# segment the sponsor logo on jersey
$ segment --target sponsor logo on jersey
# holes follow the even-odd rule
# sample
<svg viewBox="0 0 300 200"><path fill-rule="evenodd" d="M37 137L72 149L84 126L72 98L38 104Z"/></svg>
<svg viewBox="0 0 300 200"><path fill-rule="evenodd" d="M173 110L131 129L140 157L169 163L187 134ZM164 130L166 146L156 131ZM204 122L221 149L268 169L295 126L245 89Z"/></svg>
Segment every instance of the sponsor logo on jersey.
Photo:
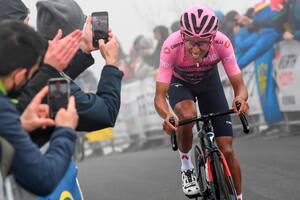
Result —
<svg viewBox="0 0 300 200"><path fill-rule="evenodd" d="M234 57L234 53L232 53L232 54L224 58L224 61L227 62L231 61Z"/></svg>
<svg viewBox="0 0 300 200"><path fill-rule="evenodd" d="M227 41L225 43L225 48L229 48L230 47L230 43L231 42Z"/></svg>
<svg viewBox="0 0 300 200"><path fill-rule="evenodd" d="M160 67L165 68L172 68L172 65L168 62L161 59L160 60Z"/></svg>
<svg viewBox="0 0 300 200"><path fill-rule="evenodd" d="M180 42L171 46L171 49L174 49L180 46L184 45L184 42Z"/></svg>
<svg viewBox="0 0 300 200"><path fill-rule="evenodd" d="M170 50L171 52L170 48L166 47L164 49L164 53L166 54L170 54Z"/></svg>
<svg viewBox="0 0 300 200"><path fill-rule="evenodd" d="M203 59L204 62L212 62L213 63L217 61L219 57L218 58L218 54L214 53L210 53L212 54L209 54L204 58Z"/></svg>
<svg viewBox="0 0 300 200"><path fill-rule="evenodd" d="M224 43L222 40L215 40L215 43L221 45Z"/></svg>

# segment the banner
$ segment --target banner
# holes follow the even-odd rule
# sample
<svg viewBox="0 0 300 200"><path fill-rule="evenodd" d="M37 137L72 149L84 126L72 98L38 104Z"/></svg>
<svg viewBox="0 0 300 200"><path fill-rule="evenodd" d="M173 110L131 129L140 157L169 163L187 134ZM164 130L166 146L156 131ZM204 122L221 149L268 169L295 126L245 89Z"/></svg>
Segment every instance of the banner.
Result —
<svg viewBox="0 0 300 200"><path fill-rule="evenodd" d="M274 48L273 48L268 51L262 56L255 61L255 74L257 85L258 92L261 105L263 111L263 115L266 123L274 123L283 120L283 116L279 108L278 100L277 99L275 88L275 81L272 74L273 74L273 66L272 62L274 55Z"/></svg>
<svg viewBox="0 0 300 200"><path fill-rule="evenodd" d="M144 123L143 118L140 111L140 107L138 103L138 99L140 99L142 95L141 87L141 83L142 84L140 80L137 80L132 82L125 84L122 85L121 97L121 102L122 102L118 118L119 118L117 122L121 122L121 127L120 128L124 131L132 138L145 139ZM118 131L118 127L114 128L117 137L119 135ZM115 124L118 125L118 123Z"/></svg>
<svg viewBox="0 0 300 200"><path fill-rule="evenodd" d="M5 180L4 186L7 200L81 200L83 199L79 184L77 179L77 175L78 171L76 164L73 162L71 162L67 170L59 183L52 193L47 196L41 197L37 196L33 193L29 192L19 185L14 178L13 175L8 176Z"/></svg>
<svg viewBox="0 0 300 200"><path fill-rule="evenodd" d="M126 132L131 138L138 139L151 139L151 135L146 136L146 132L153 132L162 130L162 120L157 113L154 106L154 101L156 82L154 77L150 76L142 80L136 80L132 82L128 83L122 85L122 91L121 102L122 102L118 118L114 131L116 134L116 140L118 137L120 132L122 133Z"/></svg>
<svg viewBox="0 0 300 200"><path fill-rule="evenodd" d="M163 120L161 119L155 109L154 105L154 101L156 84L156 80L152 77L149 77L141 81L141 90L142 94L139 98L138 100L140 115L141 116L143 121L144 121L144 128L145 132L155 131L158 130L162 130L162 125L161 125Z"/></svg>
<svg viewBox="0 0 300 200"><path fill-rule="evenodd" d="M262 112L261 106L259 100L256 83L255 79L254 68L254 63L250 63L247 67L242 70L244 83L246 85L248 92L248 102L250 110L250 115L259 114L263 113ZM222 64L219 64L218 66L221 82L222 80L224 92L227 100L230 106L234 96L234 94L233 89L225 72L224 68Z"/></svg>
<svg viewBox="0 0 300 200"><path fill-rule="evenodd" d="M255 68L254 61L247 66L247 67L243 69L243 76L244 82L247 88L248 92L248 102L250 110L249 109L250 113L248 114L253 115L262 114L262 111L259 99L259 97L257 89L257 83L255 79Z"/></svg>
<svg viewBox="0 0 300 200"><path fill-rule="evenodd" d="M300 52L300 43L295 41L284 41L279 44L279 62L275 67L276 81L278 89L277 92L281 111L285 112L288 111L300 111L300 88L299 90L300 82L300 58L299 60Z"/></svg>
<svg viewBox="0 0 300 200"><path fill-rule="evenodd" d="M37 197L36 200L79 200L83 199L82 196L80 188L78 182L77 178L77 174L78 170L76 164L72 162L67 170L65 175L62 179L59 184L53 192L49 195L45 197Z"/></svg>

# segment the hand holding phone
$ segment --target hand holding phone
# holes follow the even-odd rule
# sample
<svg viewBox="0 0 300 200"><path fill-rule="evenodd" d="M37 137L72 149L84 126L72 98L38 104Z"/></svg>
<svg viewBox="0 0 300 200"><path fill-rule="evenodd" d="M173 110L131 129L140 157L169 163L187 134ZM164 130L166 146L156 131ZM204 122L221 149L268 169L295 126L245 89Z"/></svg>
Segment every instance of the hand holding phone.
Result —
<svg viewBox="0 0 300 200"><path fill-rule="evenodd" d="M48 87L44 87L32 100L30 103L23 112L20 118L23 129L27 131L28 132L30 132L37 129L38 128L46 127L55 125L55 123L51 118L50 120L48 110L48 105L42 103L43 98L48 94Z"/></svg>
<svg viewBox="0 0 300 200"><path fill-rule="evenodd" d="M111 65L116 66L117 64L118 59L120 50L119 49L119 44L115 35L113 34L111 34L110 39L108 43L103 43L105 42L101 40L99 43L99 46L102 57L105 59L106 65Z"/></svg>
<svg viewBox="0 0 300 200"><path fill-rule="evenodd" d="M60 108L64 108L67 109L70 93L70 84L68 79L64 78L51 78L48 82L49 91L48 94L48 101L50 116L53 120L54 119L57 113L60 109Z"/></svg>
<svg viewBox="0 0 300 200"><path fill-rule="evenodd" d="M93 39L93 46L96 48L100 47L99 46L98 42L101 38L102 39L106 42L108 42L108 29L109 25L108 18L108 12L104 11L102 12L96 12L92 13L92 21Z"/></svg>
<svg viewBox="0 0 300 200"><path fill-rule="evenodd" d="M72 129L76 129L76 126L77 128L79 118L77 113L75 100L74 96L71 96L69 99L68 105L67 109L60 109L57 114L55 118L55 122L56 126L72 128Z"/></svg>

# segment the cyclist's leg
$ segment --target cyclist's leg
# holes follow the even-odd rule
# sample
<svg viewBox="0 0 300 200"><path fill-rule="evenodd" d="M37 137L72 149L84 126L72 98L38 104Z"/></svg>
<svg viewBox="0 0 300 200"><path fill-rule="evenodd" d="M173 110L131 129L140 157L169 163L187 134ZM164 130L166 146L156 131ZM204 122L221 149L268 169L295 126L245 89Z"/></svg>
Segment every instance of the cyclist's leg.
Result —
<svg viewBox="0 0 300 200"><path fill-rule="evenodd" d="M200 191L199 186L197 182L193 164L191 156L192 142L193 137L192 132L192 125L186 125L188 126L179 127L177 132L178 144L181 162L182 185L183 191L186 195L190 197L194 197L198 195ZM173 78L172 83L168 92L169 98L169 102L174 111L180 120L191 118L196 116L196 109L194 101L194 98L188 88L180 80Z"/></svg>
<svg viewBox="0 0 300 200"><path fill-rule="evenodd" d="M179 80L175 78L173 78L168 92L169 98L169 102L176 115L178 116L179 120L189 119L195 117L197 113L196 112L195 102L194 104L195 99L187 86ZM179 150L184 153L188 153L191 150L192 146L192 138L193 140L192 130L193 124L187 124L189 125L182 126L177 128L178 144Z"/></svg>
<svg viewBox="0 0 300 200"><path fill-rule="evenodd" d="M217 143L220 149L223 153L225 157L232 175L237 192L238 195L241 194L241 173L240 166L237 160L234 152L232 146L233 138L233 134L230 116L228 114L227 116L219 117L213 120L212 119L212 123ZM227 101L220 81L218 75L215 79L211 81L211 85L215 85L209 90L203 92L197 96L199 103L199 108L202 114L207 114L213 112L217 112L224 111L229 109Z"/></svg>

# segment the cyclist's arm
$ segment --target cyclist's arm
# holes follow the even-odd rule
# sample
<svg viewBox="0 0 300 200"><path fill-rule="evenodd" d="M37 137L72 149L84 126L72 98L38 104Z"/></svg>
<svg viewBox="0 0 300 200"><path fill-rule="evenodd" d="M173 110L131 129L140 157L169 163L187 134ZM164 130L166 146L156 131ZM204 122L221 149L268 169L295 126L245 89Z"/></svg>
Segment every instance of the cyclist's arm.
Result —
<svg viewBox="0 0 300 200"><path fill-rule="evenodd" d="M240 98L245 101L247 101L248 97L248 92L246 87L244 83L242 73L239 73L239 74L232 76L229 77L229 79L232 85L234 92L235 98Z"/></svg>
<svg viewBox="0 0 300 200"><path fill-rule="evenodd" d="M232 102L232 106L235 110L237 113L237 110L235 104L238 100L241 104L240 111L243 112L247 113L249 108L247 103L248 95L247 89L244 84L243 79L243 77L238 65L236 59L232 45L230 41L224 34L221 33L218 35L220 39L224 41L224 47L222 44L217 46L217 49L223 64L224 68L229 79L232 85L234 91L235 97Z"/></svg>
<svg viewBox="0 0 300 200"><path fill-rule="evenodd" d="M170 111L169 110L168 104L166 98L167 92L169 88L169 84L166 83L156 82L156 91L154 101L154 103L156 110L160 116L164 119L165 119Z"/></svg>
<svg viewBox="0 0 300 200"><path fill-rule="evenodd" d="M175 33L169 36L164 42L160 56L160 61L156 79L156 91L154 101L154 103L156 110L160 116L164 119L166 119L170 113L166 97L169 87L172 78L174 61L176 60L177 53L177 49L172 49L171 46L174 42L175 41L176 42L179 36Z"/></svg>

